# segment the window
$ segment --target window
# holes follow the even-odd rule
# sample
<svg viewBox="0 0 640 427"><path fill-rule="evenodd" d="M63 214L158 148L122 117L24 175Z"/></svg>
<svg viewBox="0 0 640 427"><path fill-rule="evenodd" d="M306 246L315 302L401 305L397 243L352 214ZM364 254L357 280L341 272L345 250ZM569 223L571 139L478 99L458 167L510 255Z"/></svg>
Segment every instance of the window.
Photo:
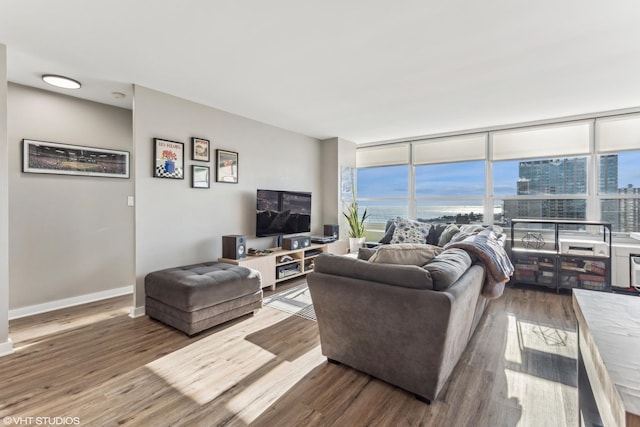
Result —
<svg viewBox="0 0 640 427"><path fill-rule="evenodd" d="M366 224L367 231L366 235L367 240L376 241L383 236L386 223L388 219L400 216L405 218L409 216L408 205L409 171L408 163L409 159L408 143L388 146L377 147L370 149L358 150L357 155L357 199L360 216L366 208L369 215Z"/></svg>
<svg viewBox="0 0 640 427"><path fill-rule="evenodd" d="M587 157L567 157L562 158L494 162L493 166L494 178L494 195L504 198L500 211L501 215L495 219L496 223L509 226L511 219L518 218L545 219L586 219L587 181ZM580 196L577 198L567 198L557 196Z"/></svg>
<svg viewBox="0 0 640 427"><path fill-rule="evenodd" d="M366 207L368 215L366 223L366 236L368 241L378 241L384 234L385 226L388 219L399 217L407 218L409 214L408 209L408 165L399 165L395 166L389 166L357 169L358 201L359 215L363 214Z"/></svg>
<svg viewBox="0 0 640 427"><path fill-rule="evenodd" d="M493 195L500 199L501 208L494 209L494 222L508 226L513 218L549 219L587 219L588 179L588 155L590 148L592 121L580 121L554 125L536 126L495 132L492 136L492 144ZM539 157L542 153L547 157Z"/></svg>
<svg viewBox="0 0 640 427"><path fill-rule="evenodd" d="M512 218L601 220L611 222L613 232L640 231L640 113L621 115L489 131L484 133L458 135L358 149L358 200L371 205L380 229L389 217L402 216L434 222L491 222L508 226Z"/></svg>
<svg viewBox="0 0 640 427"><path fill-rule="evenodd" d="M484 210L483 205L485 193L485 161L471 161L467 162L420 165L415 168L416 218L429 222L484 223Z"/></svg>
<svg viewBox="0 0 640 427"><path fill-rule="evenodd" d="M596 119L596 143L598 154L598 186L599 212L602 220L611 222L613 232L627 232L640 230L640 165L640 115L635 114L621 116Z"/></svg>

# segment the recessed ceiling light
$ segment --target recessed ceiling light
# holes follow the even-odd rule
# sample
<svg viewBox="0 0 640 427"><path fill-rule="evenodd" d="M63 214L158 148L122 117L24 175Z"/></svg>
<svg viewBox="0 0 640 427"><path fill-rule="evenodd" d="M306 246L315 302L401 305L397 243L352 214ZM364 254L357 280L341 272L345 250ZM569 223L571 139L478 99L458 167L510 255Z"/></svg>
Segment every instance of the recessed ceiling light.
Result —
<svg viewBox="0 0 640 427"><path fill-rule="evenodd" d="M73 79L58 75L46 74L42 76L42 80L51 85L62 88L71 89L78 89L81 87L81 83Z"/></svg>
<svg viewBox="0 0 640 427"><path fill-rule="evenodd" d="M112 92L113 97L116 99L124 99L126 96L127 95L121 92Z"/></svg>

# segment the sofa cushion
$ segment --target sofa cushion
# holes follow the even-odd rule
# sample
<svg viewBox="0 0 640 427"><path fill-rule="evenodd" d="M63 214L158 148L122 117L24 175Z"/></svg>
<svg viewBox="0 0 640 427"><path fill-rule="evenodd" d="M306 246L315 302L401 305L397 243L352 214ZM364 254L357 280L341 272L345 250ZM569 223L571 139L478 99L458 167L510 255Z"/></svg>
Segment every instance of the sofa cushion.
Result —
<svg viewBox="0 0 640 427"><path fill-rule="evenodd" d="M433 289L438 290L446 290L462 276L472 264L472 259L466 251L454 248L445 250L424 266L424 269L430 272L433 283Z"/></svg>
<svg viewBox="0 0 640 427"><path fill-rule="evenodd" d="M369 259L370 262L376 263L409 265L422 266L433 259L444 250L440 247L424 244L405 243L401 244L391 244L380 247Z"/></svg>
<svg viewBox="0 0 640 427"><path fill-rule="evenodd" d="M426 239L428 235L431 225L408 219L398 218L396 221L396 225L391 244L404 243L426 243Z"/></svg>
<svg viewBox="0 0 640 427"><path fill-rule="evenodd" d="M321 274L321 273L348 277L366 281L375 282L408 288L421 289L433 289L432 284L432 279L429 271L421 267L409 265L392 265L373 263L367 261L325 253L320 255L314 259L314 271L309 275Z"/></svg>
<svg viewBox="0 0 640 427"><path fill-rule="evenodd" d="M455 224L449 224L444 230L441 235L438 241L438 246L444 247L443 246L445 245L450 241L452 237L460 231L457 225Z"/></svg>

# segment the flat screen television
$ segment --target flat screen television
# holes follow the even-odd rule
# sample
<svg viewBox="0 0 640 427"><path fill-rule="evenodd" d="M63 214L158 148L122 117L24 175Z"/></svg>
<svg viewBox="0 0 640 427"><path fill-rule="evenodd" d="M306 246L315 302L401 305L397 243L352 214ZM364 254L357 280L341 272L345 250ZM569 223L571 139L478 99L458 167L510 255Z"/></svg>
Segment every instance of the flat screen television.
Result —
<svg viewBox="0 0 640 427"><path fill-rule="evenodd" d="M256 237L260 237L288 235L292 234L310 232L311 214L311 193L307 192L301 192L257 189Z"/></svg>

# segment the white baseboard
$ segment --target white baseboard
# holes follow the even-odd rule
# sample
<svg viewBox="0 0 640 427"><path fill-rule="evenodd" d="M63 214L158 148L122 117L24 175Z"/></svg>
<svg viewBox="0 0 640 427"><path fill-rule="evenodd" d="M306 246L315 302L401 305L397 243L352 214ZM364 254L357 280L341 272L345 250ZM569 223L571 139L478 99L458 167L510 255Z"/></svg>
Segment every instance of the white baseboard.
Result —
<svg viewBox="0 0 640 427"><path fill-rule="evenodd" d="M74 297L63 299L35 305L9 310L8 316L10 320L16 319L52 311L60 309L79 305L102 300L133 293L133 285L95 293Z"/></svg>
<svg viewBox="0 0 640 427"><path fill-rule="evenodd" d="M12 342L10 338L5 342L0 344L0 357L8 355L14 353L14 348L13 350Z"/></svg>
<svg viewBox="0 0 640 427"><path fill-rule="evenodd" d="M129 317L132 318L136 318L145 316L145 306L137 307L133 307L133 305L130 309Z"/></svg>

